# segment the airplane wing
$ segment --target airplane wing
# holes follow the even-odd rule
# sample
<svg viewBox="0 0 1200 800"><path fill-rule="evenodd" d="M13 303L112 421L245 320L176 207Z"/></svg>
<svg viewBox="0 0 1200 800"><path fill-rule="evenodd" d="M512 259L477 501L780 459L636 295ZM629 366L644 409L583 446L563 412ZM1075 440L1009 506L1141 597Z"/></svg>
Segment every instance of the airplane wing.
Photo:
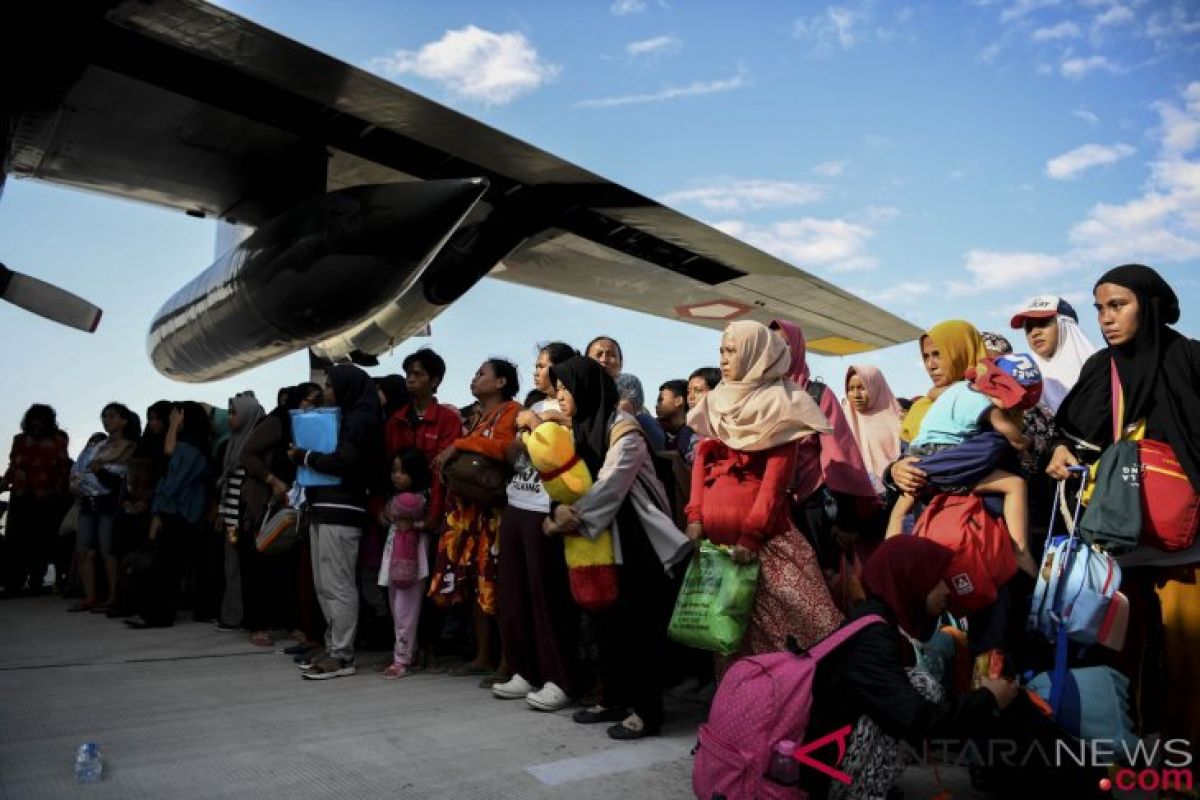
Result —
<svg viewBox="0 0 1200 800"><path fill-rule="evenodd" d="M847 354L908 341L919 335L917 327L803 270L632 191L378 77L199 0L112 0L85 2L18 3L5 14L26 46L6 49L0 87L5 172L176 208L194 216L223 219L258 228L313 196L370 184L482 179L487 191L425 270L420 298L400 298L355 326L321 333L316 349L323 356L383 352L425 325L484 275L717 329L731 318L789 318L804 325L813 352Z"/></svg>

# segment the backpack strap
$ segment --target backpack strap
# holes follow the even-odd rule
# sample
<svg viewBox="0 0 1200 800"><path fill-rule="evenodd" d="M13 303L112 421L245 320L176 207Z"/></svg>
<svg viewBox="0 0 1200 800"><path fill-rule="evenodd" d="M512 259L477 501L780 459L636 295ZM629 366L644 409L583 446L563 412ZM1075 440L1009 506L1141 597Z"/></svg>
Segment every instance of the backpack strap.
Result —
<svg viewBox="0 0 1200 800"><path fill-rule="evenodd" d="M1123 392L1114 358L1110 358L1110 381L1112 404L1113 443L1116 444L1121 438L1124 413L1124 399Z"/></svg>
<svg viewBox="0 0 1200 800"><path fill-rule="evenodd" d="M810 657L818 661L856 634L869 625L876 623L888 624L884 618L876 614L871 614L860 618L849 624L844 626L831 634L812 647L808 649Z"/></svg>
<svg viewBox="0 0 1200 800"><path fill-rule="evenodd" d="M609 447L613 447L618 441L628 435L635 434L643 434L640 425L636 420L622 419L618 419L609 432Z"/></svg>

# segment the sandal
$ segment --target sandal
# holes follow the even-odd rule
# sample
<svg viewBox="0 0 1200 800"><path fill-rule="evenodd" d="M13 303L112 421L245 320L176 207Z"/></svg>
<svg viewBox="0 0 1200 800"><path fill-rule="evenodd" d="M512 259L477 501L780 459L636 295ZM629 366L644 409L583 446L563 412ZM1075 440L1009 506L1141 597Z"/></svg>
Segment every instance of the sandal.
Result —
<svg viewBox="0 0 1200 800"><path fill-rule="evenodd" d="M252 634L249 639L252 644L261 647L273 647L274 641L270 635L270 634L264 631L259 631Z"/></svg>
<svg viewBox="0 0 1200 800"><path fill-rule="evenodd" d="M394 662L386 667L382 673L382 677L387 680L395 680L408 677L413 673L405 665Z"/></svg>

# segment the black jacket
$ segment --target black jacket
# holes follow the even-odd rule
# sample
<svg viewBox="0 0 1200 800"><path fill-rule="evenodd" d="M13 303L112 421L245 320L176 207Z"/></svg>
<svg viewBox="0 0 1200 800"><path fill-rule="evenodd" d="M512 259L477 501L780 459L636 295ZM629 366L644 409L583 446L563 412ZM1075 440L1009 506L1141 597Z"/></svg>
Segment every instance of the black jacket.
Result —
<svg viewBox="0 0 1200 800"><path fill-rule="evenodd" d="M896 626L895 617L884 602L871 597L852 611L848 622L869 614L878 614L890 623L868 625L824 658L818 666L814 683L812 720L808 728L812 733L833 731L847 724L853 726L864 714L875 721L887 735L917 745L927 739L963 738L978 733L998 707L993 695L987 689L978 689L960 698L951 698L940 704L927 701L911 684L905 670L904 652L912 647Z"/></svg>
<svg viewBox="0 0 1200 800"><path fill-rule="evenodd" d="M342 482L338 486L312 487L305 491L312 522L360 527L367 523L367 498L370 493L385 490L386 474L382 414L375 385L366 373L353 365L337 365L328 373L342 412L336 450L327 454L299 451L295 460L319 472L340 477Z"/></svg>

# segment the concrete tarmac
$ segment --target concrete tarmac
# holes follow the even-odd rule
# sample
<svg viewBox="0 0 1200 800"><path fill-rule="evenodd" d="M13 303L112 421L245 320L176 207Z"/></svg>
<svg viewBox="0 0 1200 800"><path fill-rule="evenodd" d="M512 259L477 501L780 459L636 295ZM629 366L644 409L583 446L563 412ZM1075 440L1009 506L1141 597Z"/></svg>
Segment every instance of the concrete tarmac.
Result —
<svg viewBox="0 0 1200 800"><path fill-rule="evenodd" d="M249 644L246 632L223 633L206 624L182 622L172 628L137 631L99 615L63 613L69 602L55 596L0 601L0 627L6 647L0 654L0 798L333 798L337 797L489 799L564 798L642 798L664 800L691 798L691 751L704 708L695 702L671 701L663 735L628 744L606 737L604 727L573 724L570 709L551 714L532 711L522 700L500 701L478 686L478 678L423 674L387 682L371 669L385 653L362 653L355 676L324 681L303 681L290 656ZM100 785L78 786L74 779L74 750L85 740L101 743L105 774ZM912 768L902 783L907 800L933 796L932 770ZM957 798L972 796L962 771L941 771Z"/></svg>

